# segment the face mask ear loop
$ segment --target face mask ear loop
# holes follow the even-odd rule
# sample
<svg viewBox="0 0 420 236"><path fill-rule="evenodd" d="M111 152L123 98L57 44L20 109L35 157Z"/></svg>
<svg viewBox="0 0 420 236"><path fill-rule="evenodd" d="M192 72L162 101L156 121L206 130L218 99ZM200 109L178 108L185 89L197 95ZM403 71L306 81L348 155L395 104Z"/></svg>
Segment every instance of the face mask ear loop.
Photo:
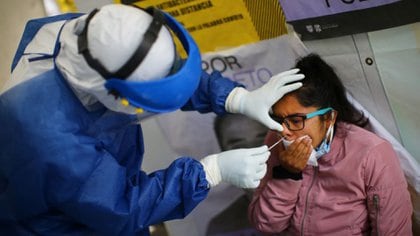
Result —
<svg viewBox="0 0 420 236"><path fill-rule="evenodd" d="M326 153L329 151L331 142L332 142L334 131L334 125L331 123L327 131L323 140L320 145L316 148L314 149L317 151L324 149L325 149ZM322 155L325 154L324 152ZM318 159L320 157L319 155Z"/></svg>
<svg viewBox="0 0 420 236"><path fill-rule="evenodd" d="M334 124L333 122L335 114L335 110L334 110L332 111L331 112L331 123L329 128L327 132L328 144L329 145L331 144L334 134Z"/></svg>
<svg viewBox="0 0 420 236"><path fill-rule="evenodd" d="M331 123L329 128L327 132L327 137L328 141L327 144L330 145L332 141L334 132L334 127L333 123Z"/></svg>

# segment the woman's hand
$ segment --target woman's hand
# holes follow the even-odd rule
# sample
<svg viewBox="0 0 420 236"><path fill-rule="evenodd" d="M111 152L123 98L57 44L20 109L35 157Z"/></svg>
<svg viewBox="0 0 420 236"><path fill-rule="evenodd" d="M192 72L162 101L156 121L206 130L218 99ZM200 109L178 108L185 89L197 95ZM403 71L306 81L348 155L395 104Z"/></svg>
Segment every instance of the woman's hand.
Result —
<svg viewBox="0 0 420 236"><path fill-rule="evenodd" d="M290 172L295 173L299 173L304 169L306 165L312 150L312 141L310 137L306 136L294 140L295 141L288 146L285 150L280 152L279 157L280 163L284 168Z"/></svg>

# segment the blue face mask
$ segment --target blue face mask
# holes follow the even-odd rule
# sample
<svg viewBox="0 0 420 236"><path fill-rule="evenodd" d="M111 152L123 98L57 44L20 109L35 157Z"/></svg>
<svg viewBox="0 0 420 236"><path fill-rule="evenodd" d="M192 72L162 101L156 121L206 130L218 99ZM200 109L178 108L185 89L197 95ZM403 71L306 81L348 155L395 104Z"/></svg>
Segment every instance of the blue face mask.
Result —
<svg viewBox="0 0 420 236"><path fill-rule="evenodd" d="M324 139L321 143L316 149L315 147L316 155L315 153L316 159L318 159L329 152L330 151L330 147L332 140L334 131L334 127L333 124L331 124L326 133L326 135Z"/></svg>

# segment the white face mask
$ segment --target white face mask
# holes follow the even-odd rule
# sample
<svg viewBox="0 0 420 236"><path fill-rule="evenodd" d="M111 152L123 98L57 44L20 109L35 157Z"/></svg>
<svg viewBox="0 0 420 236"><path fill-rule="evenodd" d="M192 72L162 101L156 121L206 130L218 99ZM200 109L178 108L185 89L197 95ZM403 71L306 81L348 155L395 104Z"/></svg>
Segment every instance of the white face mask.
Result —
<svg viewBox="0 0 420 236"><path fill-rule="evenodd" d="M310 156L307 162L307 165L316 166L318 165L316 155L316 153L313 147L312 150L312 151ZM283 144L285 149L287 149L294 141L295 140L290 141L283 138ZM307 136L307 135L303 136L298 138L299 139L301 139Z"/></svg>
<svg viewBox="0 0 420 236"><path fill-rule="evenodd" d="M319 148L312 148L312 150L309 158L307 162L307 165L315 166L319 166L317 160L330 151L330 145L332 141L333 136L334 128L333 124L331 124L326 133L326 135L324 139L318 147ZM283 144L285 149L287 149L290 144L294 142L294 140L290 141L283 138ZM298 138L299 140L307 136L307 135Z"/></svg>

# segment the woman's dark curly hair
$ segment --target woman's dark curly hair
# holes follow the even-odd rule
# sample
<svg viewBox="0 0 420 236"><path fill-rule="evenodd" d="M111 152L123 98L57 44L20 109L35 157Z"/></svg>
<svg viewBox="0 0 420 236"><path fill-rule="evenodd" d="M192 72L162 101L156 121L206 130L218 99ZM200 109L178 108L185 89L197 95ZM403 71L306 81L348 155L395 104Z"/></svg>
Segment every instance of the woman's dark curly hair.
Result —
<svg viewBox="0 0 420 236"><path fill-rule="evenodd" d="M346 94L346 90L333 68L329 65L317 54L310 54L298 60L295 67L300 69L300 72L306 76L302 81L304 86L293 92L302 106L309 107L307 106L312 106L320 108L331 107L338 112L336 119L338 123L339 121L350 123L362 127L366 126L368 120L361 111L357 110L350 102L347 98Z"/></svg>

